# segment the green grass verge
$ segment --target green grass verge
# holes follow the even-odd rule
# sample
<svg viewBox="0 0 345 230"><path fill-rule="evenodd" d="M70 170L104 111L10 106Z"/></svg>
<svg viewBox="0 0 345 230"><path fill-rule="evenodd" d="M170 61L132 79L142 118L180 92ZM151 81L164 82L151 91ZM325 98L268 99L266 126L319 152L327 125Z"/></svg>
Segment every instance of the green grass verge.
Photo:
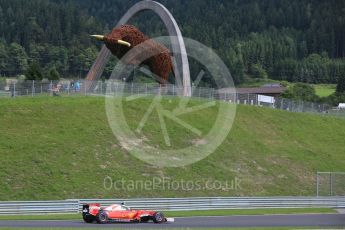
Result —
<svg viewBox="0 0 345 230"><path fill-rule="evenodd" d="M126 149L121 146L110 130L105 112L104 98L94 97L36 97L28 98L0 99L0 200L47 200L54 199L163 197L218 196L315 195L315 171L345 171L345 128L345 119L326 117L309 114L295 113L251 106L237 106L237 113L231 132L213 154L194 164L178 168L160 168L149 165L132 156ZM131 187L129 182L142 181L151 181L155 178L167 178L171 181L188 181L197 182L202 185L210 181L219 181L223 186L217 189L187 189L182 186L176 189L161 186L153 188ZM192 113L179 116L180 119L206 133L212 126L221 102L217 102L217 106ZM200 141L197 136L171 120L165 119L173 149L189 146L192 142ZM147 98L124 102L124 112L127 116L127 124L133 129L137 126L151 103ZM152 113L142 131L142 141L148 140L152 144L166 149L157 113ZM113 181L126 180L125 187L104 189L104 176L112 177ZM179 101L168 98L163 100L164 107L168 110L175 108ZM192 100L187 106L203 104L204 101ZM240 186L233 188L230 184L238 178Z"/></svg>
<svg viewBox="0 0 345 230"><path fill-rule="evenodd" d="M336 213L335 209L325 208L279 208L275 209L239 209L217 210L190 211L164 211L165 216L170 217L182 217L205 216L219 216L242 215L258 215L281 214L300 214L323 213ZM70 220L81 219L81 214L56 214L52 215L50 214L48 215L18 215L0 216L0 220Z"/></svg>
<svg viewBox="0 0 345 230"><path fill-rule="evenodd" d="M316 95L320 96L321 97L325 97L329 96L335 92L336 90L336 85L334 84L315 84L314 87L315 87Z"/></svg>

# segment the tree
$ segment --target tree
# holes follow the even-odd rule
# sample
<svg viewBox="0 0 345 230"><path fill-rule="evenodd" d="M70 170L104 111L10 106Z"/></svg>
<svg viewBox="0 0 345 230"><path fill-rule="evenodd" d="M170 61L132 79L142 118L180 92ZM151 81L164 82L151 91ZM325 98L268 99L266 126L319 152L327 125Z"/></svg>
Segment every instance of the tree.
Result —
<svg viewBox="0 0 345 230"><path fill-rule="evenodd" d="M243 82L244 76L244 66L242 61L240 60L236 60L234 64L233 63L232 72L232 76L234 79L235 83L238 83L236 84Z"/></svg>
<svg viewBox="0 0 345 230"><path fill-rule="evenodd" d="M42 80L43 78L42 72L38 63L37 62L33 62L28 69L25 75L27 81L28 80Z"/></svg>
<svg viewBox="0 0 345 230"><path fill-rule="evenodd" d="M295 100L308 101L314 102L319 100L319 97L316 95L315 88L311 85L303 83L297 83L292 86L292 87L285 91L282 95L282 97L291 99Z"/></svg>
<svg viewBox="0 0 345 230"><path fill-rule="evenodd" d="M8 55L7 50L5 44L0 41L0 75L6 74L6 71L8 67Z"/></svg>
<svg viewBox="0 0 345 230"><path fill-rule="evenodd" d="M9 45L9 50L8 54L9 58L8 70L9 74L13 75L20 74L24 73L26 71L28 64L28 58L24 48L18 44L16 43L11 43L10 47Z"/></svg>
<svg viewBox="0 0 345 230"><path fill-rule="evenodd" d="M296 60L289 58L280 61L276 63L274 67L273 74L274 79L291 81L292 82L296 80L297 80L298 72L298 63Z"/></svg>
<svg viewBox="0 0 345 230"><path fill-rule="evenodd" d="M339 77L337 86L336 91L338 93L345 93L345 75Z"/></svg>
<svg viewBox="0 0 345 230"><path fill-rule="evenodd" d="M256 78L267 79L267 73L262 67L260 64L254 64L250 66L250 73Z"/></svg>
<svg viewBox="0 0 345 230"><path fill-rule="evenodd" d="M53 67L49 70L48 79L51 80L58 80L60 79L60 75L58 71L56 70L55 66Z"/></svg>

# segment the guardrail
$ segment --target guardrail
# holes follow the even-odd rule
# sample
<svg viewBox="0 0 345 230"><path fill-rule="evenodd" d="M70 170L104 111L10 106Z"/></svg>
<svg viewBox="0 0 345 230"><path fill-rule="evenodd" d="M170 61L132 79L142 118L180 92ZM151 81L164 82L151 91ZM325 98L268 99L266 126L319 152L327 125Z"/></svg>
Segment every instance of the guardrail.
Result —
<svg viewBox="0 0 345 230"><path fill-rule="evenodd" d="M27 215L28 214L44 214L67 213L79 213L79 200L62 200L60 201L16 201L0 202L0 215L6 215L23 214Z"/></svg>
<svg viewBox="0 0 345 230"><path fill-rule="evenodd" d="M345 208L345 197L197 197L193 198L159 198L125 199L89 199L54 201L18 201L0 202L0 215L25 214L44 214L67 213L79 213L82 208L82 204L91 203L99 203L103 206L124 202L128 206L137 209L147 209L167 211L192 210L203 210L226 209L242 209L265 208L314 208L318 207L333 208Z"/></svg>
<svg viewBox="0 0 345 230"><path fill-rule="evenodd" d="M224 209L240 209L263 208L299 208L318 207L341 208L345 208L345 197L202 197L198 198L176 198L132 199L104 199L100 200L94 199L86 199L80 200L80 204L87 203L99 203L104 206L107 205L124 202L127 206L142 209L150 209L166 211L169 210L201 210Z"/></svg>

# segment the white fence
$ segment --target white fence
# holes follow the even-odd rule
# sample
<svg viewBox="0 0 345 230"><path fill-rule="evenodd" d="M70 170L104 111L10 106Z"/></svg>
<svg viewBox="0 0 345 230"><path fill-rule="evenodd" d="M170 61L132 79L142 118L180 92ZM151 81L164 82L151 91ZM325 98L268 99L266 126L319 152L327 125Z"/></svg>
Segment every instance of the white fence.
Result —
<svg viewBox="0 0 345 230"><path fill-rule="evenodd" d="M52 95L52 96L81 94L84 95L93 94L102 95L109 94L121 96L124 95L154 95L158 93L168 96L172 96L181 95L183 89L179 88L174 85L168 85L163 88L156 84L130 83L107 81L99 81L93 82L77 80L72 83L71 81L47 82L42 82L28 81L6 84L0 84L0 96L10 97L25 96ZM219 93L216 89L208 88L199 88L191 87L192 97L197 98L202 98L212 100L221 100L233 103L269 107L277 109L295 112L307 112L325 115L333 115L345 117L345 112L339 110L335 111L329 106L330 105L299 101L294 101L282 98L275 98L267 103L267 100L262 100L263 96L255 94L231 93ZM94 86L92 91L88 91L86 86L90 86L90 84Z"/></svg>
<svg viewBox="0 0 345 230"><path fill-rule="evenodd" d="M166 211L191 210L204 210L227 209L242 209L265 208L317 208L321 207L334 208L345 208L345 197L196 197L192 198L153 198L131 199L85 199L75 200L53 201L22 201L0 202L0 215L27 214L43 214L66 213L80 213L83 204L90 203L100 203L103 207L111 204L124 202L129 207L137 209L146 209Z"/></svg>

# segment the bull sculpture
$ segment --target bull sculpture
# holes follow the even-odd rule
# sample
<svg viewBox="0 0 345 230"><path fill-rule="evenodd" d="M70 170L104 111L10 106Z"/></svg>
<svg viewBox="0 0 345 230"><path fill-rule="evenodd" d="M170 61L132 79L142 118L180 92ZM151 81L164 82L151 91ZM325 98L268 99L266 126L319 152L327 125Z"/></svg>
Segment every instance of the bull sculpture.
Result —
<svg viewBox="0 0 345 230"><path fill-rule="evenodd" d="M121 59L126 55L128 51L137 46L136 52L123 60L124 64L135 65L147 65L152 73L154 73L155 79L158 82L162 85L165 85L168 79L171 72L173 72L173 66L171 57L168 49L163 45L150 39L134 26L130 25L122 25L116 28L115 28L108 34L104 36L102 35L90 35L98 40L103 41L112 54L118 58ZM138 45L144 44L144 45L140 46Z"/></svg>

